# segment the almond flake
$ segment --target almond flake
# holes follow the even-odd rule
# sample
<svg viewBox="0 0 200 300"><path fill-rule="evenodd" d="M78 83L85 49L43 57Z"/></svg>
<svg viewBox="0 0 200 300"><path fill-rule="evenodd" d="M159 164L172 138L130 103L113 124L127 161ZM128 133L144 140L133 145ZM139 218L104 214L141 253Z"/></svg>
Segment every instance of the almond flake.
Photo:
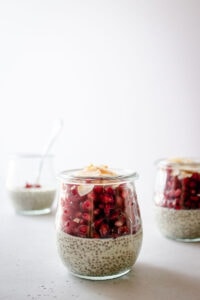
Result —
<svg viewBox="0 0 200 300"><path fill-rule="evenodd" d="M92 191L92 190L94 186L95 185L89 184L85 185L79 185L78 188L78 192L80 196L83 196L87 194Z"/></svg>

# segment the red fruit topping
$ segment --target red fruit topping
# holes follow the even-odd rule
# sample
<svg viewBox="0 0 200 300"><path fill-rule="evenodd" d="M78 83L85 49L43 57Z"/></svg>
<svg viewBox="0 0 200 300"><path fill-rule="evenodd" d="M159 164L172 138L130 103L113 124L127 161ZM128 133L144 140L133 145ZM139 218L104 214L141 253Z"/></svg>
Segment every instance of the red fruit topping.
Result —
<svg viewBox="0 0 200 300"><path fill-rule="evenodd" d="M173 194L174 197L176 198L180 196L181 194L181 189L176 189Z"/></svg>
<svg viewBox="0 0 200 300"><path fill-rule="evenodd" d="M76 235L77 229L77 223L73 221L69 221L71 220L67 221L68 222L64 223L63 230L64 232L69 234Z"/></svg>
<svg viewBox="0 0 200 300"><path fill-rule="evenodd" d="M88 213L84 212L82 215L83 220L87 221L88 222L92 221L91 220L91 215Z"/></svg>
<svg viewBox="0 0 200 300"><path fill-rule="evenodd" d="M85 201L81 203L81 209L84 211L91 211L93 208L93 203L89 200L85 200Z"/></svg>
<svg viewBox="0 0 200 300"><path fill-rule="evenodd" d="M41 188L41 185L39 184L35 184L34 187L37 188Z"/></svg>
<svg viewBox="0 0 200 300"><path fill-rule="evenodd" d="M77 218L81 218L82 216L82 212L78 211L75 213L75 217Z"/></svg>
<svg viewBox="0 0 200 300"><path fill-rule="evenodd" d="M96 238L100 238L100 236L97 232L93 232L91 237Z"/></svg>
<svg viewBox="0 0 200 300"><path fill-rule="evenodd" d="M101 224L99 231L101 236L101 237L106 238L104 237L108 237L109 233L109 228L108 224L105 223Z"/></svg>
<svg viewBox="0 0 200 300"><path fill-rule="evenodd" d="M96 210L95 208L93 212L94 216L99 216L101 212L100 208L96 208Z"/></svg>
<svg viewBox="0 0 200 300"><path fill-rule="evenodd" d="M77 195L78 194L77 187L75 186L71 186L71 187L70 191L72 195Z"/></svg>
<svg viewBox="0 0 200 300"><path fill-rule="evenodd" d="M78 185L68 184L63 184L63 191L66 197L60 199L62 212L61 225L64 232L76 236L86 238L115 238L126 234L130 234L130 230L126 224L130 224L129 219L130 218L134 220L133 206L130 205L132 201L136 202L136 198L126 184L114 187L106 185L94 185L92 190L89 193L82 195L78 193ZM134 228L135 224L130 225Z"/></svg>
<svg viewBox="0 0 200 300"><path fill-rule="evenodd" d="M121 235L130 234L130 229L126 226L122 226L118 228L118 234Z"/></svg>
<svg viewBox="0 0 200 300"><path fill-rule="evenodd" d="M98 219L94 221L94 225L95 229L98 229L101 224L103 223L104 219L105 218L102 218Z"/></svg>
<svg viewBox="0 0 200 300"><path fill-rule="evenodd" d="M110 220L113 221L119 220L117 219L120 217L120 213L122 213L118 210L115 210L110 216Z"/></svg>
<svg viewBox="0 0 200 300"><path fill-rule="evenodd" d="M191 196L190 199L192 201L199 201L200 199L200 197L198 196Z"/></svg>
<svg viewBox="0 0 200 300"><path fill-rule="evenodd" d="M114 195L114 191L112 187L110 186L108 186L104 188L105 192L112 195L113 193Z"/></svg>
<svg viewBox="0 0 200 300"><path fill-rule="evenodd" d="M94 192L92 191L87 194L87 198L90 200L95 200L96 197Z"/></svg>
<svg viewBox="0 0 200 300"><path fill-rule="evenodd" d="M125 199L129 196L129 190L127 189L123 189L121 193L122 198Z"/></svg>
<svg viewBox="0 0 200 300"><path fill-rule="evenodd" d="M105 216L107 216L108 217L111 211L111 205L109 204L105 204L104 210Z"/></svg>
<svg viewBox="0 0 200 300"><path fill-rule="evenodd" d="M124 206L124 199L120 196L117 195L116 198L115 202L116 200L116 206L120 208L123 208Z"/></svg>
<svg viewBox="0 0 200 300"><path fill-rule="evenodd" d="M167 171L167 179L165 185L165 187L163 192L163 196L164 198L160 204L161 206L170 208L179 209L195 209L199 208L200 202L200 174L196 172L192 173L192 174L182 178L182 176L174 175L172 171L168 170Z"/></svg>
<svg viewBox="0 0 200 300"><path fill-rule="evenodd" d="M26 183L25 188L32 188L34 186L32 184Z"/></svg>
<svg viewBox="0 0 200 300"><path fill-rule="evenodd" d="M88 225L80 225L78 228L78 236L83 237L88 237L89 233L89 229Z"/></svg>
<svg viewBox="0 0 200 300"><path fill-rule="evenodd" d="M106 193L107 194L103 194L101 198L102 203L107 204L114 203L114 201L113 196Z"/></svg>
<svg viewBox="0 0 200 300"><path fill-rule="evenodd" d="M39 184L34 184L26 183L25 186L25 188L29 188L27 189L32 188L41 188L41 185Z"/></svg>
<svg viewBox="0 0 200 300"><path fill-rule="evenodd" d="M95 194L99 194L103 192L103 187L101 186L95 185L97 186L94 186L93 190Z"/></svg>

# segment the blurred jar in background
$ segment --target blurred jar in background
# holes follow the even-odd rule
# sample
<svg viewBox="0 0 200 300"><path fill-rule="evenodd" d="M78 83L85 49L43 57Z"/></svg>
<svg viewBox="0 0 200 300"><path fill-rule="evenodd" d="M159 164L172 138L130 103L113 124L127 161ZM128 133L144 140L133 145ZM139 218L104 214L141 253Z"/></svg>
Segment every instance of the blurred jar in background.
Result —
<svg viewBox="0 0 200 300"><path fill-rule="evenodd" d="M158 227L163 235L173 239L185 241L200 241L200 160L184 158L182 159L165 159L157 161L157 171L154 196L155 210L155 219Z"/></svg>
<svg viewBox="0 0 200 300"><path fill-rule="evenodd" d="M28 154L20 153L10 155L8 165L6 183L6 189L15 211L18 213L26 215L31 215L46 214L51 212L53 203L55 198L56 190L56 183L54 167L54 155L47 155L44 157L39 154Z"/></svg>

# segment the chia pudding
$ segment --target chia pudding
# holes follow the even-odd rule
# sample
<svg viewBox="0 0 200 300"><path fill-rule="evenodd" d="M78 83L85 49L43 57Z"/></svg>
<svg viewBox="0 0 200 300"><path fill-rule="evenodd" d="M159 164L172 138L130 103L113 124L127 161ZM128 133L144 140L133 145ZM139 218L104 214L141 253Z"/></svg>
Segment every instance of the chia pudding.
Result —
<svg viewBox="0 0 200 300"><path fill-rule="evenodd" d="M200 235L200 210L179 210L177 211L173 209L170 209L162 207L156 207L155 210L155 218L159 228L163 235L179 240L197 240L197 242Z"/></svg>
<svg viewBox="0 0 200 300"><path fill-rule="evenodd" d="M154 198L155 202L155 219L159 229L160 229L161 233L170 238L186 241L200 241L200 163L194 160L182 159L162 161L159 164L159 171L158 171Z"/></svg>
<svg viewBox="0 0 200 300"><path fill-rule="evenodd" d="M111 277L116 274L124 274L130 271L138 256L141 247L142 235L142 229L133 235L127 235L116 238L98 239L92 239L75 237L71 235L67 234L62 231L57 231L57 238L58 252L64 264L71 272L80 276L93 278L96 279L100 278Z"/></svg>
<svg viewBox="0 0 200 300"><path fill-rule="evenodd" d="M105 166L97 167L92 165L82 170L72 170L61 173L60 177L61 181L58 198L59 198L56 219L56 226L57 246L59 255L62 261L71 273L77 276L89 279L108 279L118 277L130 271L136 260L140 251L142 240L142 227L140 213L133 181L135 174L129 173L125 174L115 173Z"/></svg>
<svg viewBox="0 0 200 300"><path fill-rule="evenodd" d="M15 210L17 213L30 215L33 214L41 214L48 213L52 210L51 209L55 196L56 192L55 188L43 187L24 187L8 188L7 191L8 195L11 200Z"/></svg>

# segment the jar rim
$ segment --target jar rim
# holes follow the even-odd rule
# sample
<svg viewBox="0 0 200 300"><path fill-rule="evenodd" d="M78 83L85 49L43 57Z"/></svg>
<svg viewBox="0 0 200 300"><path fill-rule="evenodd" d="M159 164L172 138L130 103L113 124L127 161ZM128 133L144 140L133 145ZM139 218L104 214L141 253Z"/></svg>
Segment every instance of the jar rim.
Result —
<svg viewBox="0 0 200 300"><path fill-rule="evenodd" d="M73 169L65 170L59 173L58 175L58 179L63 180L73 180L82 181L87 179L93 181L99 180L114 181L127 180L131 178L134 179L138 179L139 176L138 173L133 171L129 169L116 169L118 168L112 169L112 170L116 172L117 175L111 175L107 176L103 175L96 176L80 175L75 174L83 169L79 168L76 168L78 169Z"/></svg>
<svg viewBox="0 0 200 300"><path fill-rule="evenodd" d="M16 153L10 153L9 156L11 158L35 158L50 157L54 157L54 155L52 154L45 154L45 155L40 153L22 152L18 152Z"/></svg>
<svg viewBox="0 0 200 300"><path fill-rule="evenodd" d="M158 159L155 163L156 166L161 167L200 167L200 158L194 157L180 157L178 158L164 158Z"/></svg>

